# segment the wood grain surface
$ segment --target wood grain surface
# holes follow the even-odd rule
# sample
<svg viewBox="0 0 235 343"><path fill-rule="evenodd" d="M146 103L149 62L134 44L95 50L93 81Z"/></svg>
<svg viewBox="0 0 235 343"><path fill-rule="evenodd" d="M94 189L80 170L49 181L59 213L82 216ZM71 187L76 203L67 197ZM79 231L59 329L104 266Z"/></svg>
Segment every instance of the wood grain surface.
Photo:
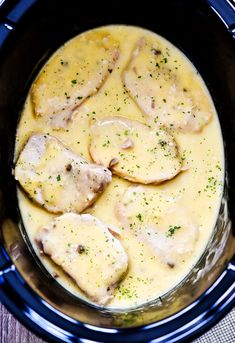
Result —
<svg viewBox="0 0 235 343"><path fill-rule="evenodd" d="M0 305L0 343L44 343L44 341L33 334L18 322L6 309L1 303Z"/></svg>
<svg viewBox="0 0 235 343"><path fill-rule="evenodd" d="M4 306L0 304L0 343L45 343L45 341L39 338L28 330L23 326L8 312ZM206 333L202 336L194 341L193 343L235 343L235 307L230 313L213 328Z"/></svg>

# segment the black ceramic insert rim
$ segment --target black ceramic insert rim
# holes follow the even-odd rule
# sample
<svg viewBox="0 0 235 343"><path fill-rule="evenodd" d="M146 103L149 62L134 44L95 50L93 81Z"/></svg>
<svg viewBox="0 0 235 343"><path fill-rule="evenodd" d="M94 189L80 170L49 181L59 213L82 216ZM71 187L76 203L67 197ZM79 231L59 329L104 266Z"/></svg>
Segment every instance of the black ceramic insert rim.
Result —
<svg viewBox="0 0 235 343"><path fill-rule="evenodd" d="M235 260L230 262L225 270L209 289L199 298L181 311L165 319L152 324L130 329L111 329L98 327L82 323L63 314L51 306L44 300L37 295L27 284L11 261L4 247L0 245L0 298L2 302L24 325L45 339L50 341L59 342L110 342L114 343L119 342L151 342L155 343L178 342L182 342L194 338L210 328L224 316L235 304ZM38 0L30 0L12 1L10 5L8 1L4 0L0 13L0 48L17 25L17 23L21 18ZM225 6L226 0L207 0L216 13L220 12L220 17L226 24L228 30L234 34L235 22L235 13L231 11L230 7Z"/></svg>

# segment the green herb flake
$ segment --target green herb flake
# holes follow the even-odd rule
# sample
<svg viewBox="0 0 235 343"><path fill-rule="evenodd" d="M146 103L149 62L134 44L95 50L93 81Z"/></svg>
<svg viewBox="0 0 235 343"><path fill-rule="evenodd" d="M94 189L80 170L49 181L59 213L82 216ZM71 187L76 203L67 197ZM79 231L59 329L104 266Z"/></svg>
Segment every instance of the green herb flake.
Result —
<svg viewBox="0 0 235 343"><path fill-rule="evenodd" d="M181 226L176 226L170 225L168 230L166 234L167 237L172 237L175 233L175 232L181 228Z"/></svg>
<svg viewBox="0 0 235 343"><path fill-rule="evenodd" d="M136 214L136 218L141 222L143 222L142 214L140 212L137 216Z"/></svg>

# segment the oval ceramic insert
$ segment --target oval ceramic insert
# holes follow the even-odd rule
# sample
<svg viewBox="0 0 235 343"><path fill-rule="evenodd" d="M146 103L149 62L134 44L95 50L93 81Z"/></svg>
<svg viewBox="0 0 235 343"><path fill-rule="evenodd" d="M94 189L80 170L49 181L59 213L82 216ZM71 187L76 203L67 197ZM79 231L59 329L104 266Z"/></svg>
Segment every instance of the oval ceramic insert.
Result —
<svg viewBox="0 0 235 343"><path fill-rule="evenodd" d="M220 207L224 178L224 155L223 144L219 122L211 97L200 75L186 56L167 40L156 34L141 28L121 25L113 25L92 30L73 38L55 52L42 69L27 97L17 131L15 157L17 159L29 137L35 134L48 134L63 142L64 146L89 163L99 163L109 167L113 173L112 180L92 205L84 209L82 213L89 214L111 227L117 227L122 235L121 243L128 257L128 269L105 306L109 308L131 308L155 299L169 291L185 277L197 262L204 251L212 234ZM55 266L48 257L40 255L35 240L41 227L56 219L56 215L37 206L19 189L18 193L19 205L26 230L33 247L44 265L52 275L56 275L56 280L73 294L87 301L92 301L63 271L60 267ZM137 123L141 136L145 137L139 144L130 134L122 138L114 155L104 149L98 158L90 149L90 141L99 133L91 130L92 117L98 123L117 116L129 123ZM78 97L85 84L78 87L82 81L71 83L75 79L79 62L79 55L84 56L90 51L87 61L93 64L91 70L97 70L98 56L107 61L113 48L118 51L101 84L97 83L96 90L74 105L74 97ZM163 155L159 163L163 163L172 176L159 184L155 184L160 180L157 170L151 168L148 150L153 143L152 133L161 130L173 144L171 148L175 157L167 166L167 156ZM141 162L141 175L127 180L128 166L123 174L117 169L124 166L124 159L118 161L117 153L122 150L131 166L130 154L138 146L138 163ZM35 90L43 80L46 85L45 99L53 99L53 92L65 92L59 98L57 112L50 118L48 103L39 102L42 89ZM69 119L58 131L53 118L63 119L63 113L69 114ZM140 40L148 42L141 56L136 51ZM86 46L81 42L83 37L96 37L96 41ZM63 70L48 80L47 76L42 77L44 71L50 73L59 69ZM101 37L105 33L109 38L105 49L106 40L97 45L97 37ZM103 134L112 137L115 130L109 125ZM154 183L137 186L133 183L151 179ZM40 105L44 112L35 115L36 103ZM84 69L82 74L86 83L90 80ZM161 233L157 240L155 232ZM153 153L151 160L156 164ZM181 168L188 170L179 173ZM64 65L68 58L70 63ZM56 87L57 76L59 88ZM163 199L167 199L166 207Z"/></svg>

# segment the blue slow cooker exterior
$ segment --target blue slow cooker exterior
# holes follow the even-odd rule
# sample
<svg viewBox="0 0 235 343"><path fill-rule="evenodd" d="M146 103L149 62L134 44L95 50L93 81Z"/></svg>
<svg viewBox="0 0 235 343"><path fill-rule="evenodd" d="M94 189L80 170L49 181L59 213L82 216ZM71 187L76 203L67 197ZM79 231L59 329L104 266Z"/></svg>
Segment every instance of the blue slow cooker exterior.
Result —
<svg viewBox="0 0 235 343"><path fill-rule="evenodd" d="M189 306L172 316L152 324L132 329L107 329L81 323L61 313L47 303L32 291L32 290L22 278L12 263L4 248L0 248L0 298L4 305L27 327L47 340L58 342L110 342L114 343L127 342L150 342L154 343L179 342L184 342L197 336L209 329L223 317L235 304L235 261L230 262L227 267L214 284L198 299Z"/></svg>
<svg viewBox="0 0 235 343"><path fill-rule="evenodd" d="M4 247L0 245L0 299L5 306L27 327L48 341L61 342L132 342L184 342L194 338L210 328L217 322L230 310L235 306L235 260L230 261L226 268L216 281L201 297L179 312L163 320L144 326L131 329L111 329L98 327L82 323L65 315L54 308L41 298L32 290L21 276L12 262ZM14 6L3 8L4 17L0 17L0 48L14 29L20 19L34 4L37 0L23 0L15 2ZM235 29L235 13L232 7L224 0L208 1L209 4L225 23L229 31L234 35Z"/></svg>

